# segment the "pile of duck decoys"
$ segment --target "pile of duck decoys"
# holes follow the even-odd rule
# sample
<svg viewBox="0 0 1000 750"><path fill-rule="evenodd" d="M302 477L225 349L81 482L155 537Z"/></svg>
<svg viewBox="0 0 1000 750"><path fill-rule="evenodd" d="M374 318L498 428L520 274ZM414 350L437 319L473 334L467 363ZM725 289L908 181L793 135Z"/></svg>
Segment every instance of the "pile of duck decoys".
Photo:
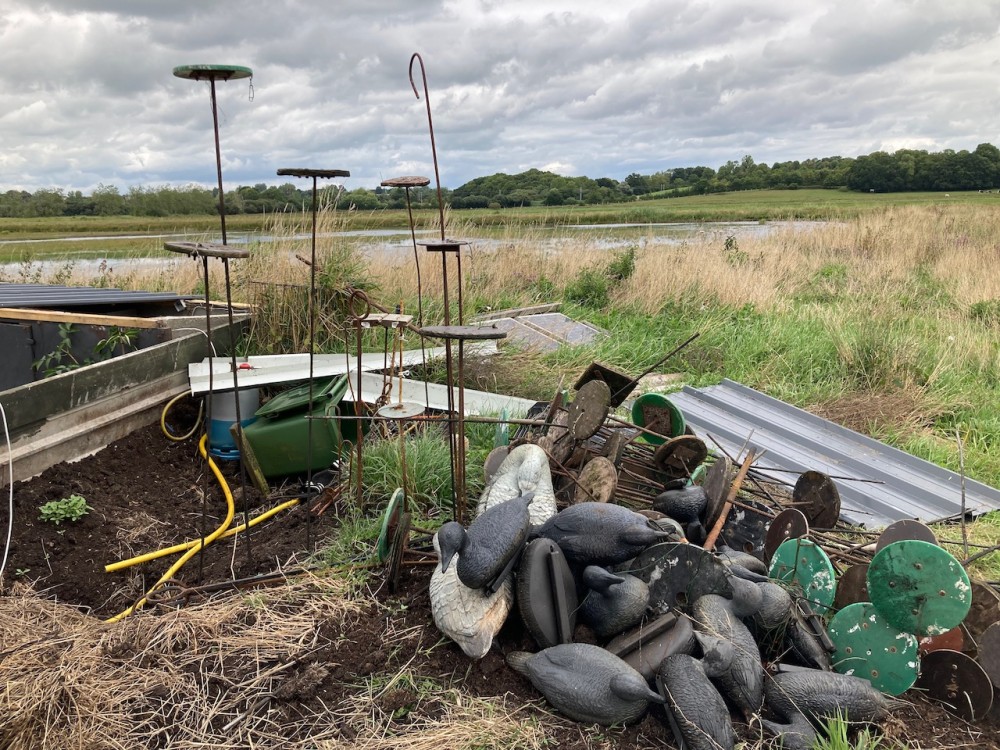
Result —
<svg viewBox="0 0 1000 750"><path fill-rule="evenodd" d="M682 748L733 748L736 738L731 716L757 721L786 748L810 748L825 718L840 715L850 722L875 722L903 704L897 697L915 686L969 721L983 716L992 706L993 685L1000 673L1000 596L988 585L971 581L959 561L937 544L925 525L903 521L878 534L838 527L839 500L834 482L818 472L806 472L790 487L754 474L752 449L740 464L720 453L713 456L701 440L679 425L684 417L659 401L629 422L610 416L611 392L603 381L579 384L574 402L538 405L543 428L523 429L486 461L487 483L468 526L446 522L432 538L439 558L429 585L434 624L472 660L484 657L504 622L516 611L539 650L507 653L506 662L529 680L556 710L578 721L606 725L634 722L655 703ZM848 533L862 534L861 545L849 539Z"/></svg>

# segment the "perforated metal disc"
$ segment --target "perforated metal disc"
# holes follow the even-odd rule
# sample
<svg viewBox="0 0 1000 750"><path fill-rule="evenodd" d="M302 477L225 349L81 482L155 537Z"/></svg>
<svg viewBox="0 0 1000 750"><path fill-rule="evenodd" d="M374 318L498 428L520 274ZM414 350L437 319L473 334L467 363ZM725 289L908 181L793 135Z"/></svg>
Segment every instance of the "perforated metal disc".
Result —
<svg viewBox="0 0 1000 750"><path fill-rule="evenodd" d="M712 553L692 544L666 542L649 547L637 556L627 570L649 584L649 610L663 615L673 608L687 610L696 599L705 594L713 593L732 598L732 590L725 565Z"/></svg>
<svg viewBox="0 0 1000 750"><path fill-rule="evenodd" d="M869 593L873 604L889 623L901 630L919 635L940 635L961 623L970 609L972 597L971 585L967 574L958 560L939 546L920 540L904 540L888 545L876 554L870 563L867 578Z"/></svg>
<svg viewBox="0 0 1000 750"><path fill-rule="evenodd" d="M942 634L935 636L926 636L922 637L918 640L919 650L921 655L940 650L963 651L965 643L964 633L961 626L957 626Z"/></svg>
<svg viewBox="0 0 1000 750"><path fill-rule="evenodd" d="M1000 623L994 623L979 638L977 659L995 686L1000 688Z"/></svg>
<svg viewBox="0 0 1000 750"><path fill-rule="evenodd" d="M765 562L771 558L765 557L764 543L768 525L771 520L771 514L769 508L764 504L751 500L744 500L740 506L734 506L727 517L721 532L721 538L727 546L733 549L748 553Z"/></svg>
<svg viewBox="0 0 1000 750"><path fill-rule="evenodd" d="M839 578L833 608L838 610L855 603L870 601L867 586L867 580L868 564L856 564L846 569Z"/></svg>
<svg viewBox="0 0 1000 750"><path fill-rule="evenodd" d="M835 648L832 660L835 670L843 674L854 675L868 680L878 689L892 695L899 695L911 687L917 678L919 665L917 638L910 634L901 632L886 622L869 602L860 602L848 606L838 612L830 621L828 631Z"/></svg>
<svg viewBox="0 0 1000 750"><path fill-rule="evenodd" d="M671 477L690 477L696 469L708 457L708 450L704 441L693 435L680 435L665 442L657 448L654 454L654 460L659 467Z"/></svg>
<svg viewBox="0 0 1000 750"><path fill-rule="evenodd" d="M839 492L833 480L826 474L816 471L806 471L797 480L793 490L793 500L798 508L802 511L811 525L817 528L833 528L840 517L841 504Z"/></svg>
<svg viewBox="0 0 1000 750"><path fill-rule="evenodd" d="M767 561L772 559L777 548L787 539L806 537L809 532L809 524L804 514L796 508L788 508L777 514L771 521L766 534L764 544L764 549Z"/></svg>
<svg viewBox="0 0 1000 750"><path fill-rule="evenodd" d="M582 468L577 478L577 485L574 497L575 502L609 502L617 490L617 471L609 459L602 457L595 457Z"/></svg>
<svg viewBox="0 0 1000 750"><path fill-rule="evenodd" d="M577 440L585 440L595 434L607 417L610 405L611 393L607 383L597 380L593 380L584 384L578 391L573 401L567 409L568 417L568 426L573 437Z"/></svg>
<svg viewBox="0 0 1000 750"><path fill-rule="evenodd" d="M879 552L889 544L899 541L911 539L923 540L932 544L937 544L937 538L928 526L918 521L911 519L904 519L891 524L882 532L877 541L875 551Z"/></svg>
<svg viewBox="0 0 1000 750"><path fill-rule="evenodd" d="M992 706L993 698L993 686L988 675L977 662L964 654L956 651L940 650L928 654L922 659L920 676L915 686L925 691L928 696L942 703L946 709L968 721L972 722L985 716Z"/></svg>
<svg viewBox="0 0 1000 750"><path fill-rule="evenodd" d="M770 568L770 577L786 582L795 582L800 586L805 597L816 614L824 614L833 603L836 591L836 580L832 563L822 548L809 539L788 539L779 546L772 560Z"/></svg>

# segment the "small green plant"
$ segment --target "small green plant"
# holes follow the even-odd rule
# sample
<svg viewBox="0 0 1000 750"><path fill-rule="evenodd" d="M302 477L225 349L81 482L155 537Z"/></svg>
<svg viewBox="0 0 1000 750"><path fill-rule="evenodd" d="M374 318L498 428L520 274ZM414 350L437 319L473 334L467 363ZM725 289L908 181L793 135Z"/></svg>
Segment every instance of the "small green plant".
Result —
<svg viewBox="0 0 1000 750"><path fill-rule="evenodd" d="M81 495L73 494L66 498L54 501L50 501L40 506L40 520L57 525L64 521L75 522L79 520L93 509Z"/></svg>
<svg viewBox="0 0 1000 750"><path fill-rule="evenodd" d="M73 323L60 323L58 327L59 342L53 350L40 358L33 363L35 370L42 373L43 377L48 377L66 372L83 366L72 353L72 336L76 329Z"/></svg>
<svg viewBox="0 0 1000 750"><path fill-rule="evenodd" d="M112 358L118 351L125 353L136 348L135 341L139 333L138 328L122 328L111 325L107 337L97 342L94 347L94 352L102 359Z"/></svg>
<svg viewBox="0 0 1000 750"><path fill-rule="evenodd" d="M629 246L619 253L615 253L612 260L607 266L606 271L607 275L612 282L618 282L623 281L631 277L634 273L636 265L637 250L635 246Z"/></svg>
<svg viewBox="0 0 1000 750"><path fill-rule="evenodd" d="M609 303L609 281L607 276L602 270L593 268L585 268L566 286L565 296L568 300L578 304L594 308L603 308Z"/></svg>

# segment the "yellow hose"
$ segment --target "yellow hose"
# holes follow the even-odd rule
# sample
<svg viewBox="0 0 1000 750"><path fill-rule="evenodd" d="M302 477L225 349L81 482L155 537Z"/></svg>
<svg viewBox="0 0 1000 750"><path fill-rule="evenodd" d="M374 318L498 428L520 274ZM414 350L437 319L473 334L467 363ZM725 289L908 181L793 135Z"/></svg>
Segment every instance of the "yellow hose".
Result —
<svg viewBox="0 0 1000 750"><path fill-rule="evenodd" d="M227 514L224 520L217 529L203 539L199 539L188 551L183 554L138 602L122 612L110 618L105 622L117 622L131 614L146 603L149 595L167 580L173 578L178 571L200 550L221 536L229 526L235 514L235 507L233 498L227 483L213 460L208 455L206 448L208 435L204 434L199 443L199 452L207 461L209 466L223 490L227 505Z"/></svg>
<svg viewBox="0 0 1000 750"><path fill-rule="evenodd" d="M184 392L170 400L165 406L161 413L160 424L162 431L168 439L177 442L181 442L191 437L196 431L201 423L204 411L204 401L200 401L198 415L195 423L189 432L182 436L176 436L169 431L166 425L166 416L170 409L178 402L191 394Z"/></svg>
<svg viewBox="0 0 1000 750"><path fill-rule="evenodd" d="M187 550L200 544L202 540L198 539L161 549L114 563L105 566L105 572L112 573L142 563ZM229 529L217 538L224 539L244 531L249 527L252 527L270 518L283 510L294 506L300 503L300 499L294 499L285 502L273 508L250 520L251 522Z"/></svg>

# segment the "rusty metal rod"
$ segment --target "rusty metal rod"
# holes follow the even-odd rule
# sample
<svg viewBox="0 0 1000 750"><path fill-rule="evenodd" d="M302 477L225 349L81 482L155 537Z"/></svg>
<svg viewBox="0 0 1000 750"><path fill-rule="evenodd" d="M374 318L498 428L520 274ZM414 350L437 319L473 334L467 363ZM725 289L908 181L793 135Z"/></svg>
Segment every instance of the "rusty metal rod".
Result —
<svg viewBox="0 0 1000 750"><path fill-rule="evenodd" d="M751 447L729 490L727 498L719 516L707 537L703 549L712 550L729 514L744 479L755 457L755 452Z"/></svg>

